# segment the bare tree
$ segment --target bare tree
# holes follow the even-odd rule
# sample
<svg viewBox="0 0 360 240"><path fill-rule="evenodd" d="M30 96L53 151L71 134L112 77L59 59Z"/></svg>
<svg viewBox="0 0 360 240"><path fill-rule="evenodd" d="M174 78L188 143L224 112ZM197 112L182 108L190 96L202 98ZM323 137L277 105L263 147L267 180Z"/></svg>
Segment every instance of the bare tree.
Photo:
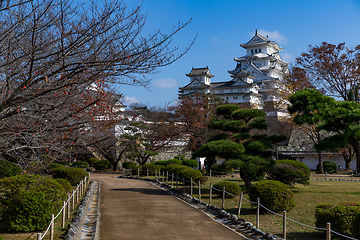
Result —
<svg viewBox="0 0 360 240"><path fill-rule="evenodd" d="M76 5L66 0L45 0L11 1L0 1L0 154L17 162L25 169L34 164L42 165L45 158L56 158L72 151L73 146L82 144L84 139L98 141L92 133L93 128L106 130L119 120L116 102L113 98L114 92L112 88L113 84L126 84L147 87L150 81L148 75L156 72L158 68L170 64L187 52L189 48L179 51L177 47L170 48L171 40L176 33L186 26L189 22L175 26L169 34L164 34L159 31L147 36L141 36L146 17L141 13L141 6L130 9L120 1L86 2Z"/></svg>

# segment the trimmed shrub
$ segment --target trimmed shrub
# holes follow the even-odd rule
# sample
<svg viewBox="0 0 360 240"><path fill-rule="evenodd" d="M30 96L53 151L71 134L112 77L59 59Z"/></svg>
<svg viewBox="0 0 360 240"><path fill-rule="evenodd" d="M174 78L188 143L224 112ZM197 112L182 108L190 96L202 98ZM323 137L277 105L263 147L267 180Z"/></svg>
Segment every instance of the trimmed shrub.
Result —
<svg viewBox="0 0 360 240"><path fill-rule="evenodd" d="M93 163L93 167L96 169L94 170L99 170L97 171L108 169L110 166L110 164L108 160L98 160L100 161L96 161Z"/></svg>
<svg viewBox="0 0 360 240"><path fill-rule="evenodd" d="M80 168L72 168L66 167L68 168L58 168L53 170L52 174L53 178L60 178L68 180L71 185L74 186L76 185L87 176L88 176L88 173L84 170Z"/></svg>
<svg viewBox="0 0 360 240"><path fill-rule="evenodd" d="M11 162L9 162L5 160L0 160L0 178L7 177L11 177L20 174L22 171L21 167Z"/></svg>
<svg viewBox="0 0 360 240"><path fill-rule="evenodd" d="M64 188L66 192L70 192L72 189L72 187L68 180L59 178L56 178L55 180L62 185L63 189Z"/></svg>
<svg viewBox="0 0 360 240"><path fill-rule="evenodd" d="M178 159L171 159L166 161L168 166L170 164L175 164L182 165L182 161Z"/></svg>
<svg viewBox="0 0 360 240"><path fill-rule="evenodd" d="M317 227L326 228L327 221L331 223L331 229L337 232L344 234L350 235L353 229L353 221L356 215L360 213L360 203L339 203L338 205L324 204L320 204L315 207L315 219L316 217L315 226Z"/></svg>
<svg viewBox="0 0 360 240"><path fill-rule="evenodd" d="M267 179L280 181L284 183L293 187L296 183L307 185L309 184L310 175L310 171L308 167L303 163L298 161L290 160L277 160L276 165L269 170Z"/></svg>
<svg viewBox="0 0 360 240"><path fill-rule="evenodd" d="M0 204L2 209L0 216L3 224L5 224L8 231L23 232L44 231L48 225L51 219L51 215L59 211L62 206L62 201L66 199L66 193L63 187L56 181L47 177L34 175L18 175L13 177L0 180L0 188L3 196L0 200Z"/></svg>
<svg viewBox="0 0 360 240"><path fill-rule="evenodd" d="M164 171L166 167L163 165L157 165L157 167L158 167L160 172L163 172Z"/></svg>
<svg viewBox="0 0 360 240"><path fill-rule="evenodd" d="M188 167L185 169L181 170L178 174L178 175L180 179L184 178L186 181L190 181L192 178L192 180L195 184L198 183L199 180L202 185L203 184L205 183L200 181L208 180L204 178L202 178L202 175L200 171L195 169L192 169Z"/></svg>
<svg viewBox="0 0 360 240"><path fill-rule="evenodd" d="M165 172L167 171L170 173L168 174L174 173L174 175L175 177L177 173L178 174L181 171L186 169L190 169L189 167L182 165L175 164L173 165L169 165L165 168Z"/></svg>
<svg viewBox="0 0 360 240"><path fill-rule="evenodd" d="M266 172L265 167L254 163L249 163L245 165L245 170L249 177L251 181L257 181L264 180Z"/></svg>
<svg viewBox="0 0 360 240"><path fill-rule="evenodd" d="M123 162L122 165L123 168L128 169L133 168L137 166L135 162Z"/></svg>
<svg viewBox="0 0 360 240"><path fill-rule="evenodd" d="M214 193L216 193L221 196L222 196L222 190L225 185L225 191L228 192L228 193L226 193L226 198L233 198L236 196L232 196L235 195L240 195L241 189L239 185L234 182L230 181L222 181L213 185L213 187L221 191L214 191ZM232 195L230 194L234 194Z"/></svg>
<svg viewBox="0 0 360 240"><path fill-rule="evenodd" d="M155 162L156 165L160 165L166 167L167 163L168 162L164 160L160 160Z"/></svg>
<svg viewBox="0 0 360 240"><path fill-rule="evenodd" d="M50 163L48 167L48 168L50 171L57 168L64 168L65 166L61 164L55 163Z"/></svg>
<svg viewBox="0 0 360 240"><path fill-rule="evenodd" d="M323 167L324 173L326 172L330 174L333 173L337 173L337 165L335 163L331 162L323 162ZM318 173L320 171L320 167L318 163L316 168L317 170Z"/></svg>
<svg viewBox="0 0 360 240"><path fill-rule="evenodd" d="M276 212L289 211L295 206L294 197L293 192L291 191L289 186L279 181L271 180L262 180L257 183L251 186L249 193L250 201L256 202L258 197L260 198L260 203L269 209Z"/></svg>
<svg viewBox="0 0 360 240"><path fill-rule="evenodd" d="M77 161L75 162L74 162L73 166L81 168L85 168L89 167L89 164L86 162L81 161Z"/></svg>
<svg viewBox="0 0 360 240"><path fill-rule="evenodd" d="M199 165L197 161L193 159L184 159L183 161L183 165L193 168L198 168Z"/></svg>
<svg viewBox="0 0 360 240"><path fill-rule="evenodd" d="M131 166L132 171L131 172L132 175L137 175L139 170L139 175L143 175L142 170L142 166L134 165L136 166Z"/></svg>
<svg viewBox="0 0 360 240"><path fill-rule="evenodd" d="M222 164L215 164L211 166L212 174L213 175L226 175L226 173L233 173L233 168L229 165L224 163Z"/></svg>
<svg viewBox="0 0 360 240"><path fill-rule="evenodd" d="M70 164L68 160L64 160L62 161L58 161L55 163L63 165L64 166L69 166Z"/></svg>
<svg viewBox="0 0 360 240"><path fill-rule="evenodd" d="M149 164L144 164L142 167L142 169L146 171L146 169L149 169L149 175L154 175L155 173L155 169L157 172L158 173L160 169L159 166L153 163L147 163ZM145 174L147 173L145 172L144 172Z"/></svg>
<svg viewBox="0 0 360 240"><path fill-rule="evenodd" d="M94 162L99 161L99 159L97 158L89 158L87 161L87 163L91 166L93 166Z"/></svg>
<svg viewBox="0 0 360 240"><path fill-rule="evenodd" d="M353 220L352 225L352 237L358 239L360 239L360 227L359 229L360 223L360 213L358 213Z"/></svg>

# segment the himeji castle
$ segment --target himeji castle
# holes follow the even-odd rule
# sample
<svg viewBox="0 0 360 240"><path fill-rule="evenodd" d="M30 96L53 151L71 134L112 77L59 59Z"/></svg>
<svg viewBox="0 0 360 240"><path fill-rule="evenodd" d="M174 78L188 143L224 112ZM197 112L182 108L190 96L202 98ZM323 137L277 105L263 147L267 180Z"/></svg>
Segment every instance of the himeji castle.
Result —
<svg viewBox="0 0 360 240"><path fill-rule="evenodd" d="M191 79L188 85L179 88L179 93L180 97L185 96L190 96L195 93L213 94L226 100L231 103L236 103L247 108L256 108L265 110L268 116L284 116L286 113L276 107L276 98L270 93L276 86L276 82L282 78L288 71L288 63L281 59L279 52L283 50L277 43L268 39L268 36L265 37L259 34L256 29L254 36L246 43L239 45L246 50L246 55L234 59L236 63L235 69L228 72L232 80L220 82L211 82L212 75L209 68L192 68L191 72L185 75Z"/></svg>

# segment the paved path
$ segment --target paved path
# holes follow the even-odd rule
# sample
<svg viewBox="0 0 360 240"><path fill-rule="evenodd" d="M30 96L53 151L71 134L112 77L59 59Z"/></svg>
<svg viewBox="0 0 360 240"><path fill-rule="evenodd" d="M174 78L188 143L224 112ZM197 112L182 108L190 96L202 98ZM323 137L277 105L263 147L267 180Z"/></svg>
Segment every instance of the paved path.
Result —
<svg viewBox="0 0 360 240"><path fill-rule="evenodd" d="M121 239L128 240L132 239L136 240L143 239L149 240L154 239L158 240L177 239L197 239L212 240L225 239L229 240L236 239L243 239L242 237L218 224L201 212L182 202L158 188L147 182L143 181L120 178L116 178L116 175L108 174L92 174L91 179L97 180L102 182L101 191L101 211L100 240L116 240Z"/></svg>

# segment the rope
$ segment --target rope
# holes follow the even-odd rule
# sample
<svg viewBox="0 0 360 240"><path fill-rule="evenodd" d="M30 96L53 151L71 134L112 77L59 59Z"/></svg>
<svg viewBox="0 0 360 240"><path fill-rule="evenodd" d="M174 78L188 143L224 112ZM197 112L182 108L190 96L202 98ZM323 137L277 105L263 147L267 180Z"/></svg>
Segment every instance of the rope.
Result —
<svg viewBox="0 0 360 240"><path fill-rule="evenodd" d="M61 209L58 213L50 223L48 227L44 233L45 234L42 234L41 240L45 237L51 226L54 222L59 216L62 212L69 202L72 196L73 198L75 194L78 190L80 186L80 184L78 184L77 187L73 193L70 198L68 198L65 204L64 203Z"/></svg>

